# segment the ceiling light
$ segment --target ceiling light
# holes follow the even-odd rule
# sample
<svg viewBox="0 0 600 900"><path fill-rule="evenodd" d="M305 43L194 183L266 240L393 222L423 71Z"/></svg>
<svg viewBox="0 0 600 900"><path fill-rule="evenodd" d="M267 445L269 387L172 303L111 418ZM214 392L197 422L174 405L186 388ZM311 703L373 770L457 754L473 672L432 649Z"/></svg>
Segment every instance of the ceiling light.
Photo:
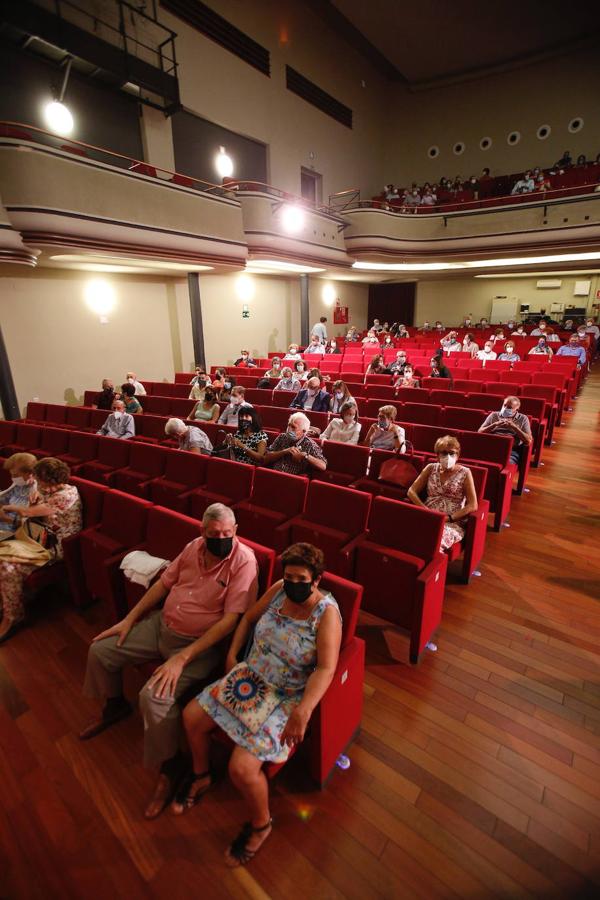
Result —
<svg viewBox="0 0 600 900"><path fill-rule="evenodd" d="M557 254L544 256L517 258L504 258L476 261L468 261L462 264L468 268L506 267L532 265L536 264L570 262L600 259L600 252L589 252L587 253Z"/></svg>
<svg viewBox="0 0 600 900"><path fill-rule="evenodd" d="M215 167L218 174L222 179L230 177L233 175L234 167L233 161L230 156L226 153L225 148L221 145L219 152L215 158Z"/></svg>
<svg viewBox="0 0 600 900"><path fill-rule="evenodd" d="M53 101L44 106L44 117L47 125L50 130L64 136L68 135L72 132L74 125L73 117L69 109L62 103L57 101Z"/></svg>
<svg viewBox="0 0 600 900"><path fill-rule="evenodd" d="M268 274L281 272L284 273L297 273L301 274L318 273L325 271L325 269L301 264L291 263L279 260L257 260L248 260L246 264L246 269L253 273L263 273Z"/></svg>
<svg viewBox="0 0 600 900"><path fill-rule="evenodd" d="M465 263L456 262L440 263L442 262L426 263L385 263L363 262L354 262L352 268L368 271L390 272L415 271L438 271L465 268Z"/></svg>
<svg viewBox="0 0 600 900"><path fill-rule="evenodd" d="M302 230L305 222L305 211L297 206L291 205L287 205L282 208L281 217L282 226L285 231L291 234L295 234Z"/></svg>

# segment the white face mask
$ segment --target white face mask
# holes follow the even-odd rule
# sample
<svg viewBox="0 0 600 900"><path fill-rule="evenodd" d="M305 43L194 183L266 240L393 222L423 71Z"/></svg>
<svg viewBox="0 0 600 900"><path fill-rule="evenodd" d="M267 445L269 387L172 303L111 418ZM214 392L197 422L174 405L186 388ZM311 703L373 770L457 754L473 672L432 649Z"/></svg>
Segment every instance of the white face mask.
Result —
<svg viewBox="0 0 600 900"><path fill-rule="evenodd" d="M243 400L241 397L237 396L232 396L231 401L232 404L236 406L242 404Z"/></svg>
<svg viewBox="0 0 600 900"><path fill-rule="evenodd" d="M340 400L343 399L344 395L344 392L342 391L336 391L335 394L336 399Z"/></svg>
<svg viewBox="0 0 600 900"><path fill-rule="evenodd" d="M27 482L25 478L21 476L17 476L12 478L12 484L15 486L22 486L26 484Z"/></svg>
<svg viewBox="0 0 600 900"><path fill-rule="evenodd" d="M135 383L135 379L131 377L130 376L127 380L127 381L129 384L133 384Z"/></svg>
<svg viewBox="0 0 600 900"><path fill-rule="evenodd" d="M583 338L585 338L586 334L585 330L581 331L578 331L578 335Z"/></svg>
<svg viewBox="0 0 600 900"><path fill-rule="evenodd" d="M119 410L115 410L113 413L113 414L116 419L120 419L123 413Z"/></svg>
<svg viewBox="0 0 600 900"><path fill-rule="evenodd" d="M445 470L451 470L455 465L457 461L457 454L447 454L449 455L439 457L440 466Z"/></svg>

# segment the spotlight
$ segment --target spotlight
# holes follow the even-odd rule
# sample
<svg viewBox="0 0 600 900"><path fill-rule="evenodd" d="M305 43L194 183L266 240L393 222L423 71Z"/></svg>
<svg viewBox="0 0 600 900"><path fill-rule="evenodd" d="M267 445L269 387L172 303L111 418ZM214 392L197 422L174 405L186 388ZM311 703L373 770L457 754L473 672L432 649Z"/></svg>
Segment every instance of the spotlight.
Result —
<svg viewBox="0 0 600 900"><path fill-rule="evenodd" d="M73 117L68 107L58 101L52 101L45 106L44 111L44 118L49 129L61 135L67 136L72 132L74 125Z"/></svg>
<svg viewBox="0 0 600 900"><path fill-rule="evenodd" d="M297 233L303 228L305 221L305 214L304 210L297 206L292 206L288 205L283 207L281 215L282 226L284 230L291 234Z"/></svg>
<svg viewBox="0 0 600 900"><path fill-rule="evenodd" d="M255 289L255 284L253 278L247 274L243 273L238 276L236 283L236 292L239 299L244 302L249 302L254 297Z"/></svg>
<svg viewBox="0 0 600 900"><path fill-rule="evenodd" d="M325 284L322 289L322 298L324 303L329 306L333 305L336 299L336 291L332 284Z"/></svg>
<svg viewBox="0 0 600 900"><path fill-rule="evenodd" d="M102 317L108 315L114 307L115 303L115 295L112 286L106 281L102 279L94 279L88 283L85 292L85 297L87 305L93 312Z"/></svg>
<svg viewBox="0 0 600 900"><path fill-rule="evenodd" d="M222 179L232 176L234 169L233 161L229 155L225 152L225 148L221 145L219 152L215 158L215 167L218 174Z"/></svg>

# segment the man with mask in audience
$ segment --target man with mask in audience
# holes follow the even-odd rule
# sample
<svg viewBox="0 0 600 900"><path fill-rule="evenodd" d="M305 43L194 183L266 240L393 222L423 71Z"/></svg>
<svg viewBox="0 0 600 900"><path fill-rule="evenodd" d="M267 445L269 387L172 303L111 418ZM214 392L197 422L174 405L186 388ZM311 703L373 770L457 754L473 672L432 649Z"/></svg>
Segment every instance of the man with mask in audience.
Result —
<svg viewBox="0 0 600 900"><path fill-rule="evenodd" d="M402 375L404 368L407 363L407 358L405 350L398 350L396 354L396 359L389 365L388 370L392 375Z"/></svg>
<svg viewBox="0 0 600 900"><path fill-rule="evenodd" d="M293 399L289 407L317 412L329 412L331 397L328 392L320 388L320 381L318 377L310 377L306 383L306 387L300 390Z"/></svg>
<svg viewBox="0 0 600 900"><path fill-rule="evenodd" d="M478 429L480 433L507 435L513 438L513 444L510 457L512 463L519 464L521 447L531 444L532 438L530 423L527 416L519 412L520 404L519 398L514 396L507 396L504 400L500 411L490 413Z"/></svg>
<svg viewBox="0 0 600 900"><path fill-rule="evenodd" d="M137 376L134 372L128 372L126 375L126 381L133 385L135 389L135 396L143 396L147 393L142 383L138 381Z"/></svg>
<svg viewBox="0 0 600 900"><path fill-rule="evenodd" d="M587 318L585 328L586 334L592 335L597 341L600 337L600 329L594 322L592 318Z"/></svg>
<svg viewBox="0 0 600 900"><path fill-rule="evenodd" d="M203 430L195 426L188 426L183 420L176 418L169 418L165 425L165 432L166 436L176 438L178 442L178 449L198 454L210 455L213 448L212 444L207 435Z"/></svg>
<svg viewBox="0 0 600 900"><path fill-rule="evenodd" d="M159 772L153 795L145 810L146 819L156 818L172 798L184 769L184 759L179 749L181 736L181 710L177 700L213 672L222 660L222 643L235 629L240 617L258 598L258 567L253 551L237 539L235 513L221 502L207 507L202 520L202 536L187 544L122 620L95 636L89 650L84 688L85 695L104 701L103 713L80 733L81 741L92 738L131 713L132 707L123 694L122 671L126 666L163 660L139 693L140 708L144 722L144 765Z"/></svg>
<svg viewBox="0 0 600 900"><path fill-rule="evenodd" d="M570 336L568 343L561 346L557 351L556 356L569 356L576 357L579 369L587 364L587 355L585 349L580 344L578 332Z"/></svg>
<svg viewBox="0 0 600 900"><path fill-rule="evenodd" d="M97 396L94 406L95 408L108 411L112 410L114 401L118 396L115 392L113 382L109 379L103 379L102 384L102 389Z"/></svg>
<svg viewBox="0 0 600 900"><path fill-rule="evenodd" d="M111 412L100 429L98 429L97 434L119 439L132 439L135 435L135 426L133 416L125 411L125 403L121 400L114 400Z"/></svg>
<svg viewBox="0 0 600 900"><path fill-rule="evenodd" d="M327 467L327 461L320 447L306 435L311 427L309 418L301 412L291 414L286 431L276 437L274 441L268 448L264 458L264 463L276 470L297 475L307 475L316 470L324 471Z"/></svg>
<svg viewBox="0 0 600 900"><path fill-rule="evenodd" d="M231 425L238 426L238 414L241 406L244 402L245 388L239 385L232 388L230 401L223 410L218 420L219 424ZM250 406L253 404L245 404Z"/></svg>

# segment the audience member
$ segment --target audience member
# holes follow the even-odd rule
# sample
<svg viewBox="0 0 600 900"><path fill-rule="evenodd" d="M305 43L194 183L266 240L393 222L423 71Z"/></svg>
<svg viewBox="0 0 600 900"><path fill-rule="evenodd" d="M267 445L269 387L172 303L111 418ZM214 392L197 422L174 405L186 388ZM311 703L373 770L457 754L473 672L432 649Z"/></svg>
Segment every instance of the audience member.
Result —
<svg viewBox="0 0 600 900"><path fill-rule="evenodd" d="M327 440L354 444L358 444L361 429L361 425L358 421L358 413L356 402L350 398L342 403L338 413L338 417L332 418L327 426L321 435L321 440Z"/></svg>
<svg viewBox="0 0 600 900"><path fill-rule="evenodd" d="M426 333L432 330L429 321L425 320L423 324L418 330Z"/></svg>
<svg viewBox="0 0 600 900"><path fill-rule="evenodd" d="M327 468L327 461L320 447L306 435L312 425L304 412L298 412L291 415L288 421L287 430L276 437L268 449L264 460L267 465L276 470L285 472L289 474L304 475L311 473L315 469L323 471Z"/></svg>
<svg viewBox="0 0 600 900"><path fill-rule="evenodd" d="M200 374L193 385L192 385L188 399L198 401L204 399L205 391L208 386L213 386L209 375L204 374Z"/></svg>
<svg viewBox="0 0 600 900"><path fill-rule="evenodd" d="M535 180L535 191L545 191L550 190L552 186L551 182L547 176L546 177L542 171L537 176Z"/></svg>
<svg viewBox="0 0 600 900"><path fill-rule="evenodd" d="M560 337L556 334L552 328L547 328L546 335L546 340L550 343L560 343Z"/></svg>
<svg viewBox="0 0 600 900"><path fill-rule="evenodd" d="M402 371L398 373L398 376L395 382L396 395L401 388L419 388L419 380L414 377L414 372L412 364L407 363Z"/></svg>
<svg viewBox="0 0 600 900"><path fill-rule="evenodd" d="M238 415L241 407L244 402L245 390L244 386L237 386L232 389L230 401L224 409L218 419L219 424L229 425L233 425L237 426L238 422ZM250 406L251 404L246 404Z"/></svg>
<svg viewBox="0 0 600 900"><path fill-rule="evenodd" d="M462 352L468 353L472 356L470 357L474 359L479 351L479 345L475 341L473 336L471 333L467 333L464 338L462 344Z"/></svg>
<svg viewBox="0 0 600 900"><path fill-rule="evenodd" d="M386 200L390 200L399 199L400 197L398 190L393 184L389 184L384 186L384 196Z"/></svg>
<svg viewBox="0 0 600 900"><path fill-rule="evenodd" d="M432 207L437 205L438 199L436 193L430 188L425 188L421 197L421 205L425 207Z"/></svg>
<svg viewBox="0 0 600 900"><path fill-rule="evenodd" d="M363 345L371 344L375 344L379 345L379 339L376 333L373 329L370 329L367 334L362 340Z"/></svg>
<svg viewBox="0 0 600 900"><path fill-rule="evenodd" d="M484 346L482 350L478 351L476 358L484 361L493 360L497 360L497 353L493 349L493 343L490 339L484 343Z"/></svg>
<svg viewBox="0 0 600 900"><path fill-rule="evenodd" d="M109 379L103 379L102 384L102 390L97 395L95 400L94 407L101 410L111 410L115 399L118 399L114 389L114 383Z"/></svg>
<svg viewBox="0 0 600 900"><path fill-rule="evenodd" d="M482 330L487 330L489 326L488 319L485 317L481 317L479 322L476 326L477 329Z"/></svg>
<svg viewBox="0 0 600 900"><path fill-rule="evenodd" d="M365 439L365 444L373 449L380 449L393 450L404 452L406 448L405 431L401 426L395 424L397 413L396 407L389 405L384 405L379 408L377 421L371 425Z"/></svg>
<svg viewBox="0 0 600 900"><path fill-rule="evenodd" d="M370 362L366 370L366 375L384 374L388 371L383 363L381 354L377 354L372 357Z"/></svg>
<svg viewBox="0 0 600 900"><path fill-rule="evenodd" d="M236 461L251 464L261 464L264 458L268 441L268 437L262 429L261 419L257 411L249 404L242 404L239 409L237 420L237 432L233 435L228 435L227 442L232 449Z"/></svg>
<svg viewBox="0 0 600 900"><path fill-rule="evenodd" d="M548 344L545 337L540 337L537 344L532 347L529 351L528 355L546 355L550 358L552 358L553 352L551 348Z"/></svg>
<svg viewBox="0 0 600 900"><path fill-rule="evenodd" d="M181 739L181 714L178 699L213 671L222 659L222 643L235 629L240 617L257 600L258 568L253 551L237 539L235 517L232 509L215 502L205 510L202 521L202 536L190 542L121 621L97 635L90 646L84 688L85 695L104 701L102 714L79 734L81 740L91 739L130 714L132 709L123 692L122 669L158 658L164 660L140 691L139 697L144 726L144 764L159 771L153 795L145 810L146 819L156 818L173 797L178 775L182 775L183 761L179 751Z"/></svg>
<svg viewBox="0 0 600 900"><path fill-rule="evenodd" d="M194 375L189 383L192 386L196 385L200 381L205 382L206 378L206 371L204 366L197 364L195 367Z"/></svg>
<svg viewBox="0 0 600 900"><path fill-rule="evenodd" d="M535 328L529 333L533 337L538 337L544 335L546 335L547 331L547 323L544 319L540 319L540 320L536 328Z"/></svg>
<svg viewBox="0 0 600 900"><path fill-rule="evenodd" d="M391 334L387 334L382 344L382 350L388 350L395 348L394 340Z"/></svg>
<svg viewBox="0 0 600 900"><path fill-rule="evenodd" d="M134 386L136 396L137 395L146 395L146 391L143 385L137 379L137 375L133 372L128 372L126 375L126 381Z"/></svg>
<svg viewBox="0 0 600 900"><path fill-rule="evenodd" d="M438 458L437 462L427 464L408 490L407 496L415 505L443 513L446 519L441 540L441 549L446 550L462 540L465 535L466 518L478 509L478 502L472 474L468 467L456 464L460 454L460 444L454 436L443 436L435 442L434 451ZM419 495L426 489L426 497L424 502Z"/></svg>
<svg viewBox="0 0 600 900"><path fill-rule="evenodd" d="M402 350L398 350L396 353L396 359L389 365L388 370L390 374L395 375L402 372L407 362L406 351Z"/></svg>
<svg viewBox="0 0 600 900"><path fill-rule="evenodd" d="M600 328L594 323L593 319L588 317L586 320L586 324L585 329L586 333L593 335L597 341L600 337Z"/></svg>
<svg viewBox="0 0 600 900"><path fill-rule="evenodd" d="M444 329L444 325L443 324L440 320L436 320L435 325L435 330L440 334L442 333Z"/></svg>
<svg viewBox="0 0 600 900"><path fill-rule="evenodd" d="M498 360L503 361L508 361L512 363L520 361L520 355L515 352L515 347L513 341L508 341L505 343L504 350L498 356Z"/></svg>
<svg viewBox="0 0 600 900"><path fill-rule="evenodd" d="M430 371L428 377L449 379L452 384L453 378L451 372L446 366L440 356L434 355L430 361Z"/></svg>
<svg viewBox="0 0 600 900"><path fill-rule="evenodd" d="M335 338L332 338L326 347L325 352L327 354L341 354L341 351Z"/></svg>
<svg viewBox="0 0 600 900"><path fill-rule="evenodd" d="M121 386L121 397L124 404L125 412L131 414L137 414L143 412L142 404L136 399L134 385L127 382Z"/></svg>
<svg viewBox="0 0 600 900"><path fill-rule="evenodd" d="M474 174L463 184L463 189L472 192L474 196L474 199L479 199L480 183Z"/></svg>
<svg viewBox="0 0 600 900"><path fill-rule="evenodd" d="M523 324L519 324L516 328L516 329L511 332L511 336L523 337L526 336L526 332Z"/></svg>
<svg viewBox="0 0 600 900"><path fill-rule="evenodd" d="M535 184L530 171L527 171L515 184L512 189L511 194L516 195L530 193L535 190Z"/></svg>
<svg viewBox="0 0 600 900"><path fill-rule="evenodd" d="M572 167L573 161L569 150L565 150L562 157L554 164L553 169L561 169L563 170Z"/></svg>
<svg viewBox="0 0 600 900"><path fill-rule="evenodd" d="M325 344L321 342L320 337L319 339L318 335L313 334L307 347L304 353L313 355L317 354L321 355L325 354Z"/></svg>
<svg viewBox="0 0 600 900"><path fill-rule="evenodd" d="M311 337L316 336L320 344L326 344L328 339L327 328L327 319L325 316L321 316L318 322L313 325L311 333Z"/></svg>
<svg viewBox="0 0 600 900"><path fill-rule="evenodd" d="M216 398L216 391L211 385L206 387L203 398L196 403L191 412L188 418L194 421L217 422L220 412L220 408Z"/></svg>
<svg viewBox="0 0 600 900"><path fill-rule="evenodd" d="M347 333L346 338L346 342L355 342L359 341L359 335L355 326L351 326Z"/></svg>
<svg viewBox="0 0 600 900"><path fill-rule="evenodd" d="M578 368L587 365L587 355L585 349L580 345L579 336L578 334L572 334L569 339L568 343L561 346L557 351L557 356L568 356L577 357Z"/></svg>
<svg viewBox="0 0 600 900"><path fill-rule="evenodd" d="M530 423L527 416L519 412L520 404L519 398L514 396L508 396L503 400L500 412L491 412L484 421L478 430L482 433L488 433L508 435L513 438L513 443L510 457L512 463L519 464L522 446L531 444L532 438Z"/></svg>
<svg viewBox="0 0 600 900"><path fill-rule="evenodd" d="M458 335L456 331L450 331L447 336L440 340L441 347L447 352L462 352L462 346L458 339Z"/></svg>
<svg viewBox="0 0 600 900"><path fill-rule="evenodd" d="M237 367L245 367L250 368L257 367L257 363L250 355L249 351L243 348L240 352L240 357L236 359L234 365Z"/></svg>
<svg viewBox="0 0 600 900"><path fill-rule="evenodd" d="M300 543L290 546L282 556L283 578L270 588L257 604L250 607L235 632L226 662L227 676L208 687L185 708L184 719L193 758L192 773L176 798L173 811L179 814L195 805L212 784L210 764L210 733L217 724L236 745L229 763L229 775L248 805L249 819L226 852L226 864L231 867L242 866L251 861L272 830L267 779L262 769L264 761L283 762L303 738L312 713L332 681L337 666L341 639L341 620L338 606L331 593L319 591L319 581L324 569L323 553L312 545ZM240 711L238 702L233 708L227 698L236 695L238 683L247 684L249 678L276 694L277 702L267 706L257 729ZM246 660L238 665L238 659L253 633L252 643ZM258 714L253 702L251 711L255 720Z"/></svg>
<svg viewBox="0 0 600 900"><path fill-rule="evenodd" d="M281 357L276 356L271 359L271 367L266 371L265 376L267 378L275 378L280 379L282 376L282 370Z"/></svg>
<svg viewBox="0 0 600 900"><path fill-rule="evenodd" d="M132 439L135 435L135 425L133 416L125 411L125 405L123 401L116 399L113 403L113 410L108 416L103 425L96 433L105 436L122 439Z"/></svg>
<svg viewBox="0 0 600 900"><path fill-rule="evenodd" d="M340 414L343 405L348 402L354 402L354 398L350 394L349 390L345 382L341 380L338 380L333 383L330 404L330 412L334 414Z"/></svg>
<svg viewBox="0 0 600 900"><path fill-rule="evenodd" d="M311 410L315 412L328 412L331 398L329 393L321 389L319 377L312 377L308 379L304 388L300 389L290 404L290 408L306 410Z"/></svg>
<svg viewBox="0 0 600 900"><path fill-rule="evenodd" d="M31 498L38 490L33 472L38 459L32 453L20 452L12 455L3 461L3 468L11 478L11 485L0 492L0 530L4 539L7 532L14 533L18 527L20 521L18 513L5 511L5 507L25 507L29 505Z"/></svg>
<svg viewBox="0 0 600 900"><path fill-rule="evenodd" d="M576 327L575 327L573 319L568 319L564 322L563 326L563 330L566 331L576 331Z"/></svg>
<svg viewBox="0 0 600 900"><path fill-rule="evenodd" d="M297 344L293 343L289 345L288 352L284 355L284 360L301 360L301 355L299 352L299 348Z"/></svg>
<svg viewBox="0 0 600 900"><path fill-rule="evenodd" d="M82 525L82 511L81 502L77 488L68 484L70 471L66 463L56 458L46 457L36 462L32 472L38 485L30 497L28 506L10 503L2 507L5 517L15 513L24 519L36 519L47 534L45 546L34 541L22 541L17 538L0 543L0 601L2 608L2 618L0 622L0 644L14 635L25 622L24 585L30 574L41 566L51 565L63 559L63 539L80 532Z"/></svg>
<svg viewBox="0 0 600 900"><path fill-rule="evenodd" d="M194 426L188 426L183 420L176 418L169 418L165 425L165 433L167 437L173 437L177 439L178 443L178 449L198 454L210 455L213 449L213 446L206 433L199 428Z"/></svg>
<svg viewBox="0 0 600 900"><path fill-rule="evenodd" d="M282 369L281 378L275 387L275 391L292 391L296 392L300 390L301 384L300 380L294 376L291 368L286 366Z"/></svg>
<svg viewBox="0 0 600 900"><path fill-rule="evenodd" d="M307 380L309 376L307 367L305 362L302 358L295 361L294 366L295 376L299 381L303 382Z"/></svg>
<svg viewBox="0 0 600 900"><path fill-rule="evenodd" d="M493 345L499 342L502 342L506 340L506 335L505 337L504 329L501 327L497 328L494 334L491 339Z"/></svg>

